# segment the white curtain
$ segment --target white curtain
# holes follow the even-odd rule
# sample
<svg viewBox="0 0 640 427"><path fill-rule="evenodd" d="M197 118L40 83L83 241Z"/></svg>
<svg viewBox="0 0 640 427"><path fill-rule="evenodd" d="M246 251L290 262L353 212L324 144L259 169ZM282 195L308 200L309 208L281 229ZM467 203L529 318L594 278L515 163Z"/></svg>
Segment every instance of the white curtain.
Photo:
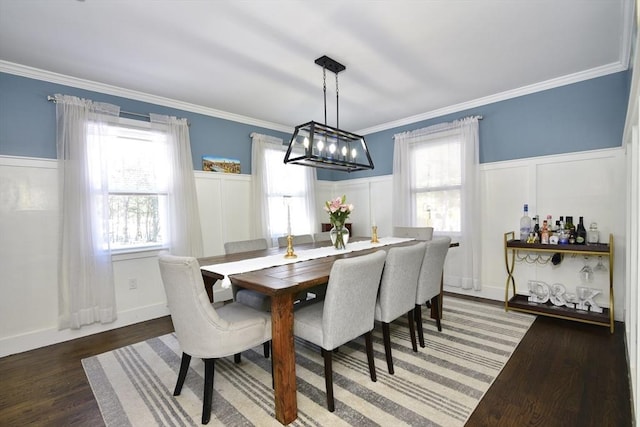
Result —
<svg viewBox="0 0 640 427"><path fill-rule="evenodd" d="M446 272L447 283L465 289L481 290L480 269L481 255L478 231L480 227L479 214L480 210L479 153L479 117L476 116L394 135L393 186L393 205L392 216L393 224L399 226L417 226L415 219L416 205L411 189L416 172L412 166L411 145L417 143L435 135L456 132L461 143L462 184L461 195L461 228L460 235L450 236L460 243L460 247L452 250L458 252L454 258L460 261ZM441 235L436 227L434 232Z"/></svg>
<svg viewBox="0 0 640 427"><path fill-rule="evenodd" d="M283 222L270 216L281 207L285 210L284 204L280 206L270 206L270 199L287 196L296 196L297 202L291 206L292 226L292 234L303 234L312 233L318 230L316 215L315 193L316 173L315 168L296 165L284 165L284 158L286 150L282 139L271 136L256 133L252 133L252 210L254 214L254 224L256 228L253 232L253 236L263 237L272 242L280 235L284 234ZM290 178L295 172L296 179Z"/></svg>
<svg viewBox="0 0 640 427"><path fill-rule="evenodd" d="M463 289L473 289L477 291L481 290L481 279L480 275L481 259L480 231L481 227L480 214L481 210L480 195L479 148L479 117L470 117L457 121L460 127L462 143L462 159L463 163L462 174L463 189L462 200L462 234L460 242L461 246L454 250L459 250L461 262L458 279L451 273L450 278L454 283L457 279Z"/></svg>
<svg viewBox="0 0 640 427"><path fill-rule="evenodd" d="M106 167L93 150L100 151L107 129L108 121L119 116L119 107L63 95L56 95L58 177L60 208L59 231L58 278L59 329L76 328L96 322L107 323L116 320L115 295L108 225L109 211ZM91 137L88 131L91 125Z"/></svg>
<svg viewBox="0 0 640 427"><path fill-rule="evenodd" d="M191 150L188 124L186 119L154 114L150 114L152 128L166 135L169 153L170 169L167 173L169 180L168 196L169 204L169 229L170 240L169 245L171 253L187 256L199 257L203 256L203 245L192 157Z"/></svg>

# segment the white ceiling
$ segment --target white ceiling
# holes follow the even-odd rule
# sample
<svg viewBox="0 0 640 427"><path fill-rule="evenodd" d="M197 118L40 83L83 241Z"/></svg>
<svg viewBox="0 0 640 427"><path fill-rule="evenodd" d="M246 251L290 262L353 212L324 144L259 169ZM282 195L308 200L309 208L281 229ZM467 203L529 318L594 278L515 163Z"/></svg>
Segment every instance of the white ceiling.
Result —
<svg viewBox="0 0 640 427"><path fill-rule="evenodd" d="M322 69L313 60L325 54L344 64L347 70L339 74L340 128L364 133L484 103L627 69L633 18L633 0L411 0L273 1L65 0L0 0L0 71L33 68L76 78L103 85L116 94L126 93L134 99L166 101L168 105L212 113L225 112L254 119L286 129L311 120L323 122ZM335 76L327 73L328 124L335 126Z"/></svg>

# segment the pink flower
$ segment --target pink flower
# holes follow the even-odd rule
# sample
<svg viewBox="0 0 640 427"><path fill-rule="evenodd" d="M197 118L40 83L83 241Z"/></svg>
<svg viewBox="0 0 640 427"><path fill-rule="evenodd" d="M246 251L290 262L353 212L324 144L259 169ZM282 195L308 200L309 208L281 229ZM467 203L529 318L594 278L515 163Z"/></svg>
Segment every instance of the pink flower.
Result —
<svg viewBox="0 0 640 427"><path fill-rule="evenodd" d="M341 197L337 197L329 201L325 202L324 210L329 213L330 220L333 225L337 223L344 223L355 207L351 204L346 204L346 196L344 195Z"/></svg>

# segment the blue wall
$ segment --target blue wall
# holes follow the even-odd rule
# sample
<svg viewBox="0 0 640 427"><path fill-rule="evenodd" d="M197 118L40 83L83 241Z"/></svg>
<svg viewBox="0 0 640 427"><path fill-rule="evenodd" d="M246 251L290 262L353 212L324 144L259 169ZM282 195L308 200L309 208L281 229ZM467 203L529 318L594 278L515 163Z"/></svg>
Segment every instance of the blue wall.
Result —
<svg viewBox="0 0 640 427"><path fill-rule="evenodd" d="M202 170L202 156L213 155L240 160L243 174L251 174L251 142L250 133L255 132L276 136L288 142L291 135L286 133L209 116L85 90L4 73L0 73L0 155L5 155L47 158L56 158L56 139L55 104L47 101L47 96L57 93L77 96L120 106L121 110L142 113L155 113L187 118L190 124L190 137L193 159L194 169Z"/></svg>
<svg viewBox="0 0 640 427"><path fill-rule="evenodd" d="M421 128L471 115L481 115L485 118L480 123L480 163L621 146L629 92L630 72L621 72L602 77L490 104L464 111L371 134L365 135L375 166L373 171L355 172L351 174L318 170L318 179L338 180L392 174L393 134ZM214 155L241 160L243 174L250 174L251 141L250 134L256 132L275 136L288 141L290 134L222 119L104 94L12 75L0 72L0 155L56 158L55 129L55 105L46 101L48 94L61 93L120 105L122 110L146 113L151 112L187 118L191 124L190 131L194 169L201 170L201 156Z"/></svg>
<svg viewBox="0 0 640 427"><path fill-rule="evenodd" d="M333 172L330 179L337 180L392 174L393 156L393 136L398 133L414 130L444 122L448 122L471 115L480 115L484 117L480 124L480 162L484 163L547 155L616 147L621 147L630 87L630 72L625 71L565 86L518 97L439 117L371 134L365 136L375 167L374 171L354 172L349 176L344 173Z"/></svg>

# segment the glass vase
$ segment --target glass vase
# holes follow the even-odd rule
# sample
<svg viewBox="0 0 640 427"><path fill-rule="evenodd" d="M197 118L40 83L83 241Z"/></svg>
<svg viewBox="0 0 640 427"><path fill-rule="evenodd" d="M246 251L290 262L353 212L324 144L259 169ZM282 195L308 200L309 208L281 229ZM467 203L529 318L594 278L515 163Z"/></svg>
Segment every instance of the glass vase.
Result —
<svg viewBox="0 0 640 427"><path fill-rule="evenodd" d="M348 242L350 234L348 229L344 225L344 223L335 223L333 228L330 231L330 237L333 245L336 249L340 250L345 249L346 245Z"/></svg>

